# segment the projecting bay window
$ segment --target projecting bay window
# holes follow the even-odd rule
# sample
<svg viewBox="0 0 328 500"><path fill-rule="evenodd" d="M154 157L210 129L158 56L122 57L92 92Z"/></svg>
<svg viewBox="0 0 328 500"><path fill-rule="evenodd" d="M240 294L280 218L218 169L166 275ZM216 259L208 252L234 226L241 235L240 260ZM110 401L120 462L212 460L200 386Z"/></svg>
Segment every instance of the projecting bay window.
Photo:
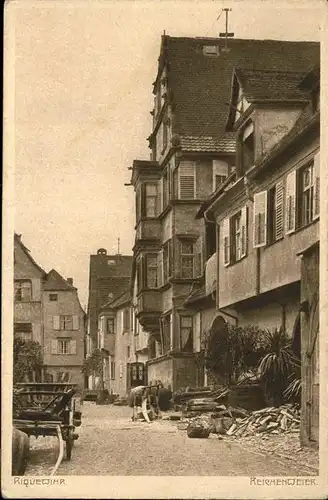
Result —
<svg viewBox="0 0 328 500"><path fill-rule="evenodd" d="M187 316L181 315L180 318L180 347L182 352L193 352L193 317L191 316Z"/></svg>
<svg viewBox="0 0 328 500"><path fill-rule="evenodd" d="M189 161L182 161L179 167L178 192L178 198L182 200L191 200L196 198L196 179L195 166L195 162Z"/></svg>
<svg viewBox="0 0 328 500"><path fill-rule="evenodd" d="M222 223L223 245L223 257L224 265L227 266L235 263L239 261L247 255L248 237L248 211L246 206L230 217L225 219Z"/></svg>

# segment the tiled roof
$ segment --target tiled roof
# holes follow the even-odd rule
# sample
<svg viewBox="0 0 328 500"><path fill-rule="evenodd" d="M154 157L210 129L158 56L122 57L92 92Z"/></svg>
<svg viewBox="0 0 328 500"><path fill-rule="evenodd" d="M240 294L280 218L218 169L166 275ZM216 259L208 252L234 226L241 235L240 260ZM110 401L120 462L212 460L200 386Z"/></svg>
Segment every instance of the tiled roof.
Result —
<svg viewBox="0 0 328 500"><path fill-rule="evenodd" d="M29 249L22 243L21 238L21 234L14 233L14 240L22 249L25 254L34 266L40 271L41 275L45 276L47 274L46 273L43 268L41 268L33 258Z"/></svg>
<svg viewBox="0 0 328 500"><path fill-rule="evenodd" d="M194 152L207 152L230 153L235 153L235 139L232 137L226 137L220 138L208 136L180 136L180 145L183 151Z"/></svg>
<svg viewBox="0 0 328 500"><path fill-rule="evenodd" d="M46 279L44 285L44 290L49 291L68 291L77 290L74 286L69 284L56 270L53 269L47 274Z"/></svg>
<svg viewBox="0 0 328 500"><path fill-rule="evenodd" d="M98 278L97 283L97 288L98 306L102 307L109 302L115 300L129 287L130 281L130 277L114 277L112 278ZM111 293L111 299L109 296Z"/></svg>
<svg viewBox="0 0 328 500"><path fill-rule="evenodd" d="M246 69L236 68L235 73L243 89L243 94L249 102L278 101L282 101L307 102L309 99L308 92L303 91L298 87L307 72L301 72L280 70L280 71Z"/></svg>
<svg viewBox="0 0 328 500"><path fill-rule="evenodd" d="M318 42L292 42L286 41L233 39L229 41L230 52L221 52L219 56L205 56L202 49L204 45L224 44L223 40L207 38L178 38L165 35L163 39L163 54L160 60L166 60L169 66L168 81L168 86L171 91L175 117L174 126L174 132L182 136L194 136L219 137L224 134L229 109L232 75L235 67L253 69L295 71L305 73L309 67L319 63L320 57L320 47Z"/></svg>
<svg viewBox="0 0 328 500"><path fill-rule="evenodd" d="M103 306L102 309L108 308L113 309L117 309L121 306L127 303L131 300L130 291L128 290L127 289L124 293L114 300L110 301Z"/></svg>

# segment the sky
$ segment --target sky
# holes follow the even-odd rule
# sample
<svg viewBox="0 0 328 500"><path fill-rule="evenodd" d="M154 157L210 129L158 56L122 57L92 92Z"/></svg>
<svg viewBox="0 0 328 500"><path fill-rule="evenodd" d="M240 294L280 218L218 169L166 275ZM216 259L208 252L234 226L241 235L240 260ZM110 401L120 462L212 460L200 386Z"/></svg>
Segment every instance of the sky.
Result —
<svg viewBox="0 0 328 500"><path fill-rule="evenodd" d="M320 2L290 1L284 3L262 0L252 4L245 1L220 2L216 1L164 0L138 1L86 0L80 2L50 0L44 1L14 0L6 5L15 16L10 28L14 30L15 51L14 60L14 95L15 231L22 235L22 241L31 251L32 256L47 272L54 268L65 278L73 277L83 308L88 302L89 256L104 246L109 254L117 252L117 240L119 236L121 253L131 255L134 239L134 188L123 185L130 182L130 170L134 159L149 159L148 137L151 131L151 110L153 106L152 83L155 79L162 33L173 36L215 36L225 29L224 15L217 19L223 7L230 7L229 28L239 38L302 40L320 40Z"/></svg>

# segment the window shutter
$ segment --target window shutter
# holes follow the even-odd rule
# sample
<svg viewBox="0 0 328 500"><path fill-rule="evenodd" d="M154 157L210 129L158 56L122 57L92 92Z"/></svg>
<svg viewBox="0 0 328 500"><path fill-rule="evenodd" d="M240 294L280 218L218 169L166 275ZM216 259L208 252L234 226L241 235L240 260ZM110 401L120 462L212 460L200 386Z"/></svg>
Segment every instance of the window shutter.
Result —
<svg viewBox="0 0 328 500"><path fill-rule="evenodd" d="M195 162L185 162L180 164L179 169L179 199L195 199Z"/></svg>
<svg viewBox="0 0 328 500"><path fill-rule="evenodd" d="M77 315L73 315L73 330L78 330L79 328L79 316ZM102 317L102 321L103 323L103 319Z"/></svg>
<svg viewBox="0 0 328 500"><path fill-rule="evenodd" d="M230 261L230 222L229 218L227 218L223 221L222 226L223 246L223 261L225 266L229 265Z"/></svg>
<svg viewBox="0 0 328 500"><path fill-rule="evenodd" d="M286 181L286 234L289 234L295 231L296 225L296 170L295 170L288 174Z"/></svg>
<svg viewBox="0 0 328 500"><path fill-rule="evenodd" d="M313 218L314 220L318 218L320 213L320 153L318 153L314 158L314 165L313 170L314 180L313 205Z"/></svg>
<svg viewBox="0 0 328 500"><path fill-rule="evenodd" d="M241 232L241 257L245 257L247 254L248 233L248 210L247 206L246 206L242 208L241 215L241 226L240 224Z"/></svg>
<svg viewBox="0 0 328 500"><path fill-rule="evenodd" d="M254 195L254 247L257 248L262 247L266 245L267 237L267 191L263 191Z"/></svg>
<svg viewBox="0 0 328 500"><path fill-rule="evenodd" d="M275 200L276 212L275 216L276 222L276 227L275 232L276 230L275 239L277 240L281 239L283 237L284 227L283 229L284 217L284 188L282 180L281 182L277 183L276 185Z"/></svg>
<svg viewBox="0 0 328 500"><path fill-rule="evenodd" d="M158 286L159 288L163 286L164 282L164 278L163 273L164 275L163 264L163 250L161 250L158 254Z"/></svg>
<svg viewBox="0 0 328 500"><path fill-rule="evenodd" d="M57 346L57 340L51 340L51 354L56 354L58 353Z"/></svg>
<svg viewBox="0 0 328 500"><path fill-rule="evenodd" d="M76 354L76 340L71 340L70 343L70 354Z"/></svg>
<svg viewBox="0 0 328 500"><path fill-rule="evenodd" d="M56 330L60 330L60 318L57 314L56 316L53 316L53 328Z"/></svg>

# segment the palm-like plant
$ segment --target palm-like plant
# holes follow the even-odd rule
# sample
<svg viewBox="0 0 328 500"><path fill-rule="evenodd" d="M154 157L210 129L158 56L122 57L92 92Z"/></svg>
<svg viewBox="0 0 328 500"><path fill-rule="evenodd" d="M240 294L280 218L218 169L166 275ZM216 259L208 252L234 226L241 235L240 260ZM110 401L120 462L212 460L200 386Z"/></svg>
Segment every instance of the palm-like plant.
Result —
<svg viewBox="0 0 328 500"><path fill-rule="evenodd" d="M272 332L268 330L264 331L264 348L266 353L259 362L258 369L259 376L264 386L265 392L274 404L278 405L283 402L284 392L287 388L291 376L294 370L296 359L292 352L290 339L285 331L281 329L276 329Z"/></svg>

